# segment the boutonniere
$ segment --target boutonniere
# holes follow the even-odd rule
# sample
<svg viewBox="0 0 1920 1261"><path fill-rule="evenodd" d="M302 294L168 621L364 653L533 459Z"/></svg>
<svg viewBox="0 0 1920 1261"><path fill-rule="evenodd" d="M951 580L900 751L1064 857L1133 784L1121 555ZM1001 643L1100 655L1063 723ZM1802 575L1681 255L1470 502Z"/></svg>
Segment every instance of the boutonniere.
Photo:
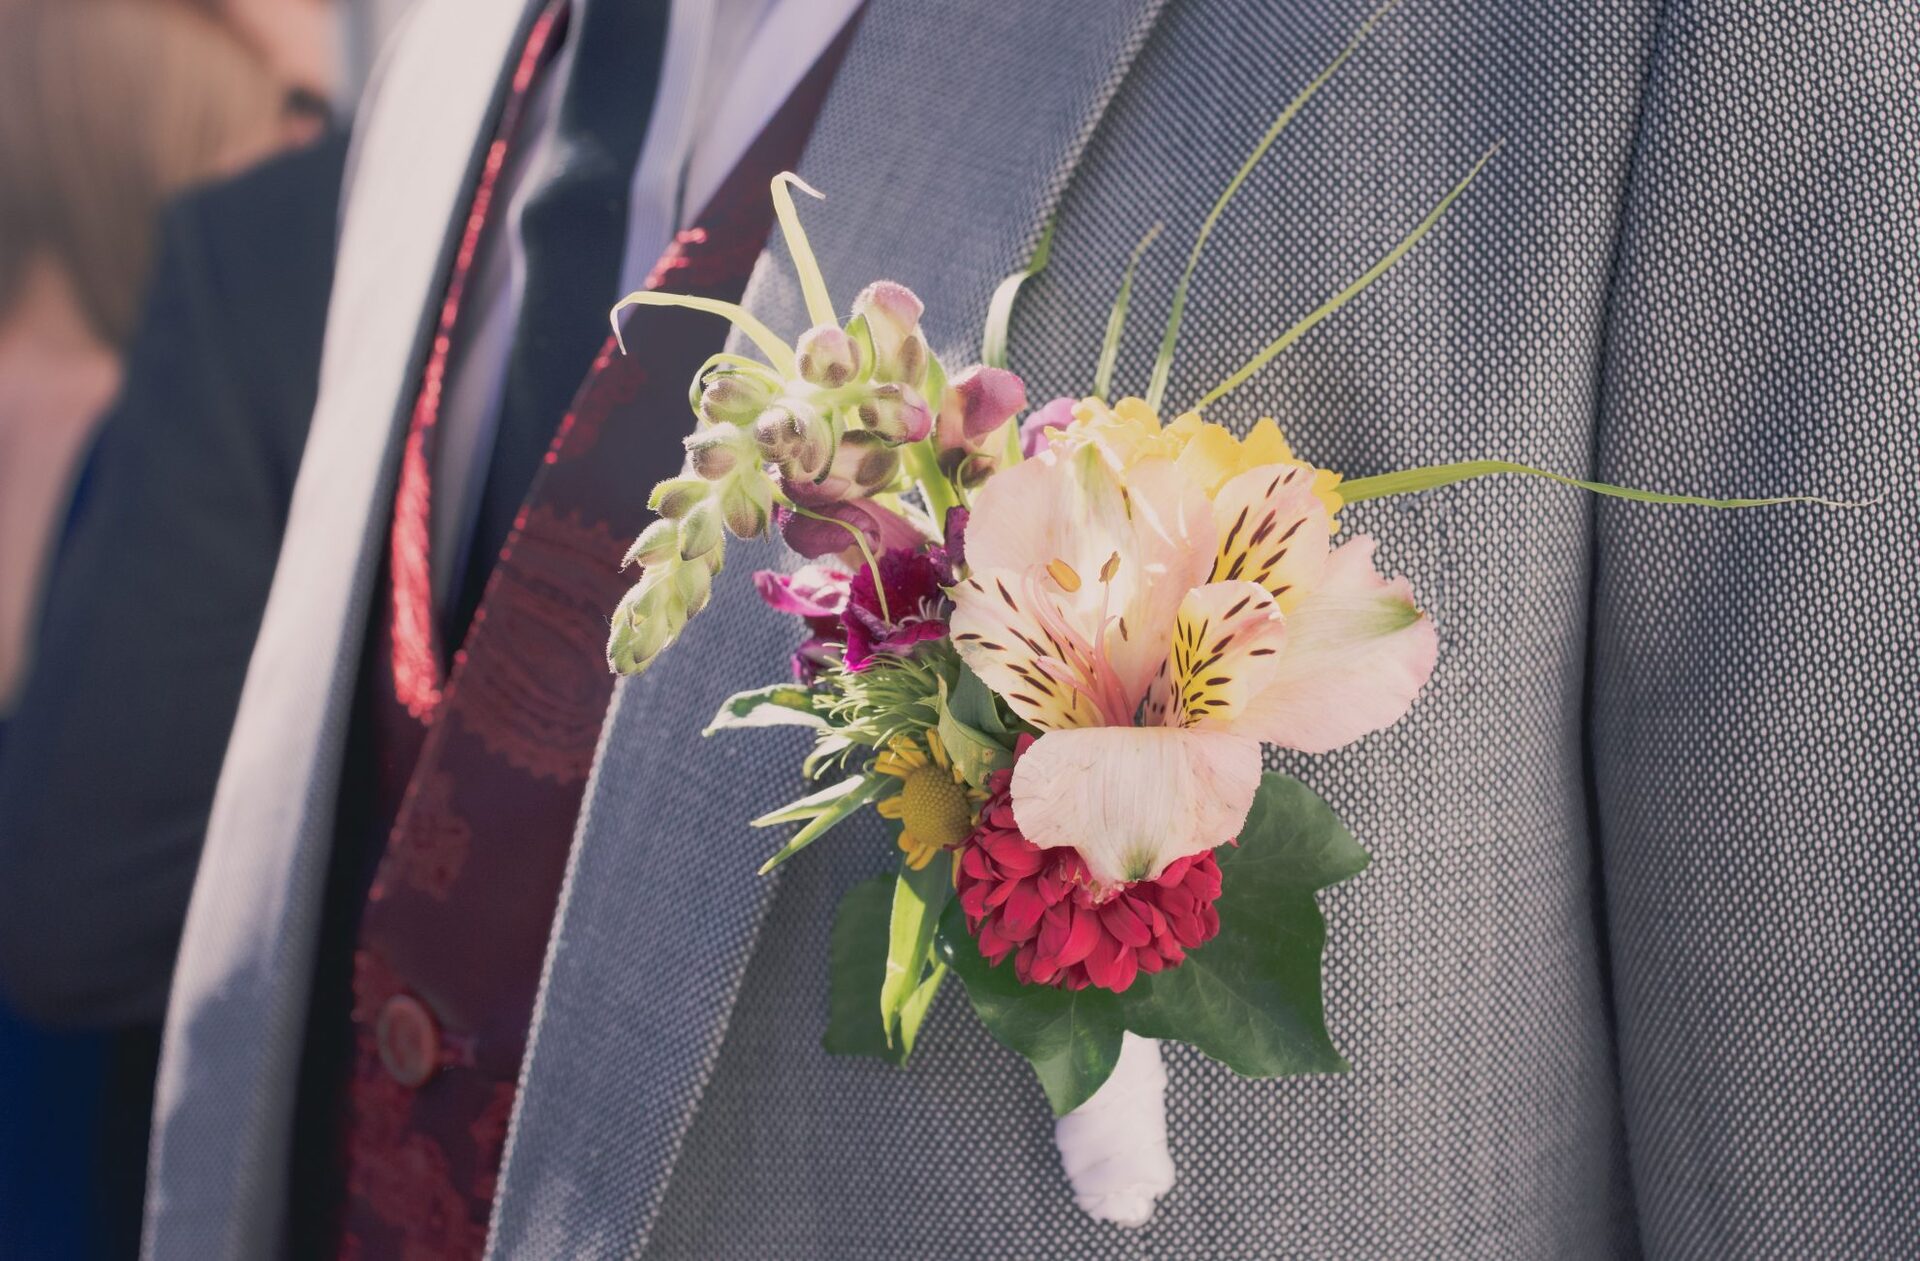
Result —
<svg viewBox="0 0 1920 1261"><path fill-rule="evenodd" d="M1339 516L1348 505L1495 474L1535 475L1622 499L1730 508L1789 500L1712 500L1606 486L1491 458L1348 479L1301 458L1273 419L1235 416L1231 393L1414 248L1472 183L1499 147L1484 153L1390 252L1209 391L1176 409L1165 397L1190 283L1212 227L1276 137L1365 37L1371 22L1261 137L1192 242L1150 380L1140 397L1115 397L1113 374L1144 239L1120 274L1102 355L1085 394L1030 409L1025 384L1005 366L1007 319L1019 284L1045 261L1005 281L990 307L982 363L953 372L930 351L915 294L887 280L867 285L843 321L800 226L787 173L770 190L813 325L791 345L738 306L649 291L622 302L685 306L732 320L764 358L715 354L694 380L685 472L652 492L658 517L629 553L641 575L614 615L608 659L622 673L643 671L707 603L728 539L779 533L805 566L753 576L766 602L799 618L791 677L728 699L711 731L790 723L815 733L801 772L820 787L754 824L793 828L762 870L784 863L862 810L875 810L897 837L898 870L848 891L833 923L828 1050L907 1063L936 992L953 977L992 1036L1030 1061L1055 1113L1062 1160L1080 1206L1104 1220L1138 1225L1172 1184L1159 1041L1183 1041L1247 1078L1344 1071L1322 1009L1319 891L1361 872L1369 857L1333 809L1304 782L1263 768L1265 746L1322 754L1396 723L1416 701L1435 665L1438 632L1407 579L1384 572L1370 537L1341 537Z"/></svg>

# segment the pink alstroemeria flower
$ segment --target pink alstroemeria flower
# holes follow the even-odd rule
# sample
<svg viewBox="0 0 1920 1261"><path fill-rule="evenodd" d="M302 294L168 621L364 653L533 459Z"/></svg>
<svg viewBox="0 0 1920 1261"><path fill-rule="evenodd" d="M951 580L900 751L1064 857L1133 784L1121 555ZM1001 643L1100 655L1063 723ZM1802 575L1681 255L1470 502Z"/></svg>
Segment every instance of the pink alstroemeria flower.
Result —
<svg viewBox="0 0 1920 1261"><path fill-rule="evenodd" d="M1310 752L1327 751L1391 724L1403 715L1433 669L1437 636L1404 580L1375 573L1372 540L1359 536L1333 549L1327 509L1314 492L1312 470L1296 465L1259 466L1233 477L1213 496L1167 458L1149 457L1120 468L1094 444L1046 450L991 479L976 496L965 542L972 576L954 587L953 642L969 666L1042 734L1017 764L1012 781L1013 807L1022 834L1042 848L1069 846L1081 853L1094 880L1107 887L1156 878L1181 857L1204 853L1238 835L1260 782L1262 742Z"/></svg>

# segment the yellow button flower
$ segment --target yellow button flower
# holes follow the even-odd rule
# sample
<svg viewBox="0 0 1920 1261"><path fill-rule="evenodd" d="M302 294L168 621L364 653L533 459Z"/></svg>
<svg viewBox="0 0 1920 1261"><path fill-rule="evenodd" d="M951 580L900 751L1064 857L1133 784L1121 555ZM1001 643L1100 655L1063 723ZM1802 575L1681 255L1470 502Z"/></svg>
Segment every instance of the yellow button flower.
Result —
<svg viewBox="0 0 1920 1261"><path fill-rule="evenodd" d="M957 847L971 832L985 795L969 786L950 760L936 731L926 730L919 738L903 733L895 735L875 762L875 772L900 780L900 791L879 801L875 808L883 817L901 822L902 828L898 843L910 868L921 870L941 851Z"/></svg>

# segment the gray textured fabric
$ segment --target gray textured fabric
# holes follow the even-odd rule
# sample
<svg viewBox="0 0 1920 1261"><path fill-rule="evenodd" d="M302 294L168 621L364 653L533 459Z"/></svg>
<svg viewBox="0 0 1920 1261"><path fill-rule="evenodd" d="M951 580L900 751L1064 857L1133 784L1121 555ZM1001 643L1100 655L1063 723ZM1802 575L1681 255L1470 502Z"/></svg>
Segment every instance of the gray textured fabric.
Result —
<svg viewBox="0 0 1920 1261"><path fill-rule="evenodd" d="M1601 477L1752 495L1843 486L1887 500L1875 510L1728 516L1601 509L1593 670L1594 765L1611 924L1634 1188L1648 1252L1671 1257L1910 1257L1920 1255L1920 576L1920 81L1920 13L1911 5L1677 4L1665 23L1647 95L1626 214L1597 449Z"/></svg>

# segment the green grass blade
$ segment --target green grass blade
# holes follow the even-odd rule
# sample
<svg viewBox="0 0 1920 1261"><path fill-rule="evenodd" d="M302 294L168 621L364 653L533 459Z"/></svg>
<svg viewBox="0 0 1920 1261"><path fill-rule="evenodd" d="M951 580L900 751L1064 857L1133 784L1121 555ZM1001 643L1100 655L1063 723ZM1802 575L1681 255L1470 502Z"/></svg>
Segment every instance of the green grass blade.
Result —
<svg viewBox="0 0 1920 1261"><path fill-rule="evenodd" d="M811 322L815 325L837 324L837 317L821 270L802 226L789 187L796 187L814 198L824 200L824 195L788 170L773 177L770 187L778 221L801 286Z"/></svg>
<svg viewBox="0 0 1920 1261"><path fill-rule="evenodd" d="M1237 388L1324 319L1335 312L1368 287L1410 251L1438 222L1499 150L1503 142L1496 142L1474 165L1464 178L1436 205L1408 235L1357 279L1304 318L1259 352L1241 368L1198 400L1195 409L1203 408Z"/></svg>
<svg viewBox="0 0 1920 1261"><path fill-rule="evenodd" d="M1505 460L1473 460L1400 471L1342 482L1337 489L1344 502L1351 503L1419 492L1485 476L1509 474L1539 477L1599 495L1644 503L1692 506L1719 509L1740 509L1794 504L1805 504L1836 508L1857 508L1871 506L1880 501L1841 501L1810 496L1720 499L1655 492L1583 480Z"/></svg>
<svg viewBox="0 0 1920 1261"><path fill-rule="evenodd" d="M610 311L610 321L623 354L625 347L619 320L620 312L629 306L639 305L683 308L719 316L728 320L748 337L782 376L789 377L796 371L792 350L767 327L738 304L697 296L642 290L627 295Z"/></svg>
<svg viewBox="0 0 1920 1261"><path fill-rule="evenodd" d="M1007 368L1009 327L1015 300L1024 283L1044 270L1049 260L1054 231L1054 221L1050 219L1044 229L1031 259L1026 266L1003 279L991 297L983 331L981 362L988 367Z"/></svg>
<svg viewBox="0 0 1920 1261"><path fill-rule="evenodd" d="M1271 125L1241 165L1204 220L1189 255L1184 272L1175 291L1167 323L1151 377L1146 400L1157 413L1163 401L1190 286L1208 238L1226 208L1279 135L1323 85L1329 82L1384 17L1400 2L1388 0L1370 16L1336 58L1294 98Z"/></svg>
<svg viewBox="0 0 1920 1261"><path fill-rule="evenodd" d="M888 784L886 777L872 776L864 779L858 788L838 798L822 812L815 816L790 839L785 846L763 864L756 874L765 875L795 855L879 795ZM763 820L755 820L757 827Z"/></svg>
<svg viewBox="0 0 1920 1261"><path fill-rule="evenodd" d="M1161 232L1164 225L1156 222L1135 246L1123 274L1118 292L1111 311L1102 348L1095 375L1093 391L1094 396L1104 401L1108 401L1135 275L1145 253Z"/></svg>

